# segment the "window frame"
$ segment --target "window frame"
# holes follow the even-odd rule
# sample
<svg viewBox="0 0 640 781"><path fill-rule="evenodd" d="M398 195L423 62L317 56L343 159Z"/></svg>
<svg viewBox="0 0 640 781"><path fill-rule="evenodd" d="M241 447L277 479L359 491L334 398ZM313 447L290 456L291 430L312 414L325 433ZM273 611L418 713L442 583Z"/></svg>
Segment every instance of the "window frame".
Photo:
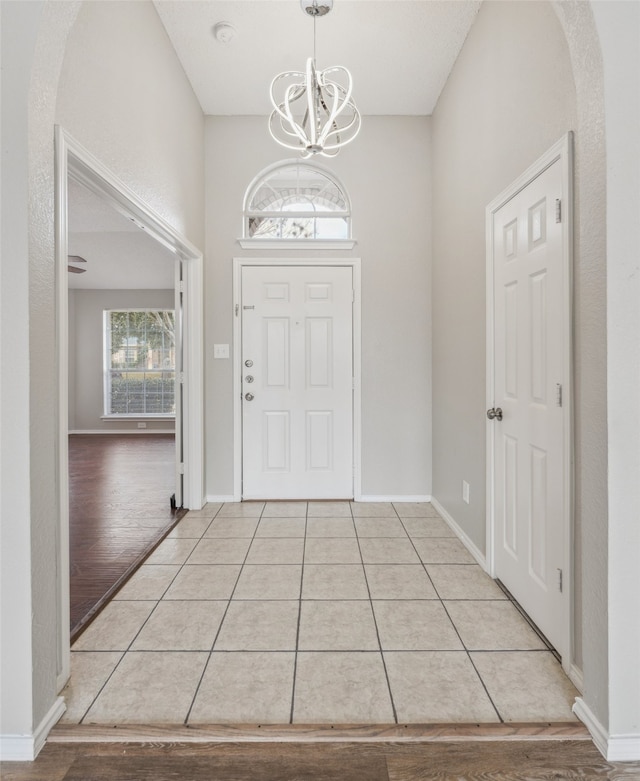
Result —
<svg viewBox="0 0 640 781"><path fill-rule="evenodd" d="M175 308L165 307L120 307L103 310L103 348L102 352L103 366L103 411L102 420L175 420L176 416L175 409L175 403L176 397L175 390L177 374L175 347L173 368L168 370L161 369L153 370L155 372L173 372L174 378L174 412L170 413L147 412L119 413L110 411L112 402L111 395L111 374L114 370L111 365L111 314L117 312L137 313L158 312L172 312L174 319L174 333L176 312ZM143 373L151 370L146 369L140 370L132 369L126 371L131 372L139 371Z"/></svg>
<svg viewBox="0 0 640 781"><path fill-rule="evenodd" d="M350 198L344 186L332 171L321 165L294 158L280 161L265 168L252 180L245 192L242 216L242 234L238 241L241 247L248 249L267 249L271 248L282 249L352 249L357 242L352 238L352 214ZM346 205L345 209L333 211L317 211L249 210L249 205L258 189L276 173L281 170L293 166L297 168L308 169L328 180L340 193ZM249 223L252 218L308 218L312 216L346 220L347 236L343 238L307 238L253 237L249 235Z"/></svg>

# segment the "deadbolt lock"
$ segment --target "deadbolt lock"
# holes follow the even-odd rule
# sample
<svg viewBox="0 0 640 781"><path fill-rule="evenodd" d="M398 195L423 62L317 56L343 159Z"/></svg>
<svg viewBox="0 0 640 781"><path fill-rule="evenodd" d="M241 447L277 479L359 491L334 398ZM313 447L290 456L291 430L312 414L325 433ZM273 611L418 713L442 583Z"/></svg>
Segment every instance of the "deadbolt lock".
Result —
<svg viewBox="0 0 640 781"><path fill-rule="evenodd" d="M245 378L245 382L249 383L253 383L254 381L254 377L251 375L247 375Z"/></svg>
<svg viewBox="0 0 640 781"><path fill-rule="evenodd" d="M248 359L244 361L245 365L245 366L249 368L253 366L253 361L250 359Z"/></svg>

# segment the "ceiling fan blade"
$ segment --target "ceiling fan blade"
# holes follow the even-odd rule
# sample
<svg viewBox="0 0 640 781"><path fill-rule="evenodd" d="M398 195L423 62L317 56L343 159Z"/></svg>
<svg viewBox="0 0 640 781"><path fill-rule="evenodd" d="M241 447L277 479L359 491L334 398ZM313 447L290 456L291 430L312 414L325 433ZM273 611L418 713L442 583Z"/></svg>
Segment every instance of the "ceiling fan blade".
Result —
<svg viewBox="0 0 640 781"><path fill-rule="evenodd" d="M80 274L86 272L86 269L82 268L78 268L70 265L68 265L68 271L72 273Z"/></svg>
<svg viewBox="0 0 640 781"><path fill-rule="evenodd" d="M74 263L87 263L86 259L78 255L68 255L68 261Z"/></svg>

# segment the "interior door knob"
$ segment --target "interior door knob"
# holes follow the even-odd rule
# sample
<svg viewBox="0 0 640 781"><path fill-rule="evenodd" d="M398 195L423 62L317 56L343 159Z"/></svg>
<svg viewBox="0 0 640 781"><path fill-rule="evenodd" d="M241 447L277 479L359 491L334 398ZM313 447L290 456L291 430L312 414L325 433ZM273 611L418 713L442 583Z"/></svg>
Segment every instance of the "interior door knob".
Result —
<svg viewBox="0 0 640 781"><path fill-rule="evenodd" d="M245 400L248 401L252 401L254 398L254 394L253 394L250 392L249 392L245 394Z"/></svg>
<svg viewBox="0 0 640 781"><path fill-rule="evenodd" d="M503 414L502 410L499 406L498 408L492 408L487 410L487 418L490 420L497 419L495 420L501 421L503 418Z"/></svg>

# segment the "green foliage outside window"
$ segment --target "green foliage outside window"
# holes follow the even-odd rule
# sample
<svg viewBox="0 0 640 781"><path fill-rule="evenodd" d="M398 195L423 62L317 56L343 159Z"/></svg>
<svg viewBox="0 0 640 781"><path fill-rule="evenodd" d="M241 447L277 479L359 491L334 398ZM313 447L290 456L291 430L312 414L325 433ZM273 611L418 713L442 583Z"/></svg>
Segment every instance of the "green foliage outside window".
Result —
<svg viewBox="0 0 640 781"><path fill-rule="evenodd" d="M175 318L173 310L155 310L137 311L108 311L106 320L108 348L106 415L133 415L138 416L175 414Z"/></svg>

